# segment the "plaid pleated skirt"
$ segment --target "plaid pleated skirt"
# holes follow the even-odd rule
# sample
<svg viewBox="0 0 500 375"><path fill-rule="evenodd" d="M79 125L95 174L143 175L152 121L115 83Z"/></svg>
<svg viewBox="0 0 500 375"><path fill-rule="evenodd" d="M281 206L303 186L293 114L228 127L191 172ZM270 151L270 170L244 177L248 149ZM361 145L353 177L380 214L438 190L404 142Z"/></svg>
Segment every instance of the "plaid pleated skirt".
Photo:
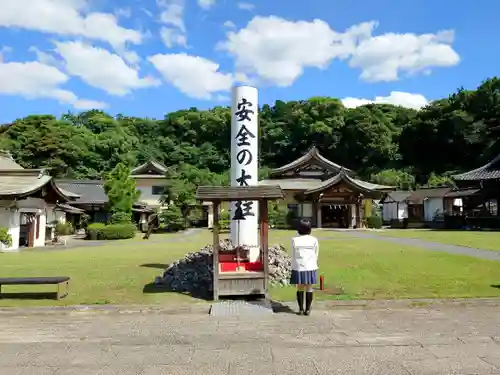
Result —
<svg viewBox="0 0 500 375"><path fill-rule="evenodd" d="M291 274L290 283L290 284L295 285L301 284L304 285L317 284L318 282L317 270L304 271L300 271L292 270Z"/></svg>

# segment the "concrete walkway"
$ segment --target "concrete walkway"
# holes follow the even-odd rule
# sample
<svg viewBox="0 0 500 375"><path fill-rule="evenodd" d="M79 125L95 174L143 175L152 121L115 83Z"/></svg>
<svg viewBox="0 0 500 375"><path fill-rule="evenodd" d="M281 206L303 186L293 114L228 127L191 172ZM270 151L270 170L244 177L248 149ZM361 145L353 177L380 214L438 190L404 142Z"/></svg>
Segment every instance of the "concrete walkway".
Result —
<svg viewBox="0 0 500 375"><path fill-rule="evenodd" d="M500 317L498 307L478 303L472 307L394 308L361 309L339 308L328 311L314 310L310 317L287 314L273 314L259 319L243 318L231 318L217 319L201 313L180 314L153 313L101 314L80 312L68 314L10 316L0 320L0 374L61 375L83 374L88 375L153 375L284 374L295 375L367 374L394 375L481 374L500 374Z"/></svg>
<svg viewBox="0 0 500 375"><path fill-rule="evenodd" d="M37 248L37 251L44 251L63 250L75 248L105 246L123 246L123 240L112 241L108 241L86 240L83 238L68 237L67 240L66 245L46 246L42 248ZM150 239L146 240L138 240L137 244L141 246L154 244L182 242L189 242L189 238L205 230L204 228L191 228L173 235L155 234L151 235Z"/></svg>
<svg viewBox="0 0 500 375"><path fill-rule="evenodd" d="M418 247L429 250L443 252L453 254L464 255L489 260L500 261L500 252L487 250L440 243L419 239L392 237L383 235L379 235L375 232L358 230L351 230L347 231L343 230L332 229L323 231L332 231L356 238L367 239L371 239Z"/></svg>

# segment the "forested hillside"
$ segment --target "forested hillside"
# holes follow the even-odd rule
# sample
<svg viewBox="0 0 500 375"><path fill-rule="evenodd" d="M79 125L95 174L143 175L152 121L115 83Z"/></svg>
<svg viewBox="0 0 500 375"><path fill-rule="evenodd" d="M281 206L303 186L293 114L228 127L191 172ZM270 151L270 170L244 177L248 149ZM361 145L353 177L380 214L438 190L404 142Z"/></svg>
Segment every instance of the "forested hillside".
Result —
<svg viewBox="0 0 500 375"><path fill-rule="evenodd" d="M302 101L285 102L277 101L273 106L265 105L260 110L260 127L261 167L281 166L300 156L315 144L323 155L331 160L357 171L361 177L377 182L405 186L416 184L441 184L452 173L478 167L500 153L500 78L493 78L484 82L474 91L460 90L417 111L385 104L367 105L352 109L346 109L338 99L317 97ZM101 173L110 170L120 161L136 165L152 157L169 166L185 164L191 169L207 169L216 174L228 173L229 161L230 108L216 107L205 112L193 108L169 113L161 120L131 117L121 114L114 117L100 111L90 111L77 114L68 114L59 119L49 115L31 115L4 126L0 135L0 148L9 149L19 163L28 168L51 167L55 175L76 178L99 178Z"/></svg>

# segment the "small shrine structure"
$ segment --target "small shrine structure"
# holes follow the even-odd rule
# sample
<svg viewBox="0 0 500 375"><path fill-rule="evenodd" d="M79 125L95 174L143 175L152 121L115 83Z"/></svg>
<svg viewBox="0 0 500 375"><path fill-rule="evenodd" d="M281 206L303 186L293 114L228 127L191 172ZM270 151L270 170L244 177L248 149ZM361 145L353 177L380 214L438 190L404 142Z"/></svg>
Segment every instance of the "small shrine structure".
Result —
<svg viewBox="0 0 500 375"><path fill-rule="evenodd" d="M245 187L205 186L198 187L196 195L197 201L212 202L214 208L213 237L213 300L218 301L221 296L238 296L263 295L267 300L268 296L269 267L268 262L268 232L269 228L268 213L268 200L283 199L285 195L281 188L276 186L249 186ZM223 252L220 247L219 216L219 207L222 202L241 202L243 201L257 201L259 208L259 231L260 253L257 261L250 261L248 246L237 246L233 249ZM244 214L233 220L245 220Z"/></svg>

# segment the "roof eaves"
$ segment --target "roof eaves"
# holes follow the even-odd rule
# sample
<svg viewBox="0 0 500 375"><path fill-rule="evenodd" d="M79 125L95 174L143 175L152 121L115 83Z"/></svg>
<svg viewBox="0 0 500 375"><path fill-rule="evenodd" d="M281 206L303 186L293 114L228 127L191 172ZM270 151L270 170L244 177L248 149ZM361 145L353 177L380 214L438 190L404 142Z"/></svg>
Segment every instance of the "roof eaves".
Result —
<svg viewBox="0 0 500 375"><path fill-rule="evenodd" d="M473 180L482 179L479 177L473 175L483 172L489 168L493 165L499 162L500 162L500 155L499 155L486 164L478 168L452 176L453 179L460 180Z"/></svg>

